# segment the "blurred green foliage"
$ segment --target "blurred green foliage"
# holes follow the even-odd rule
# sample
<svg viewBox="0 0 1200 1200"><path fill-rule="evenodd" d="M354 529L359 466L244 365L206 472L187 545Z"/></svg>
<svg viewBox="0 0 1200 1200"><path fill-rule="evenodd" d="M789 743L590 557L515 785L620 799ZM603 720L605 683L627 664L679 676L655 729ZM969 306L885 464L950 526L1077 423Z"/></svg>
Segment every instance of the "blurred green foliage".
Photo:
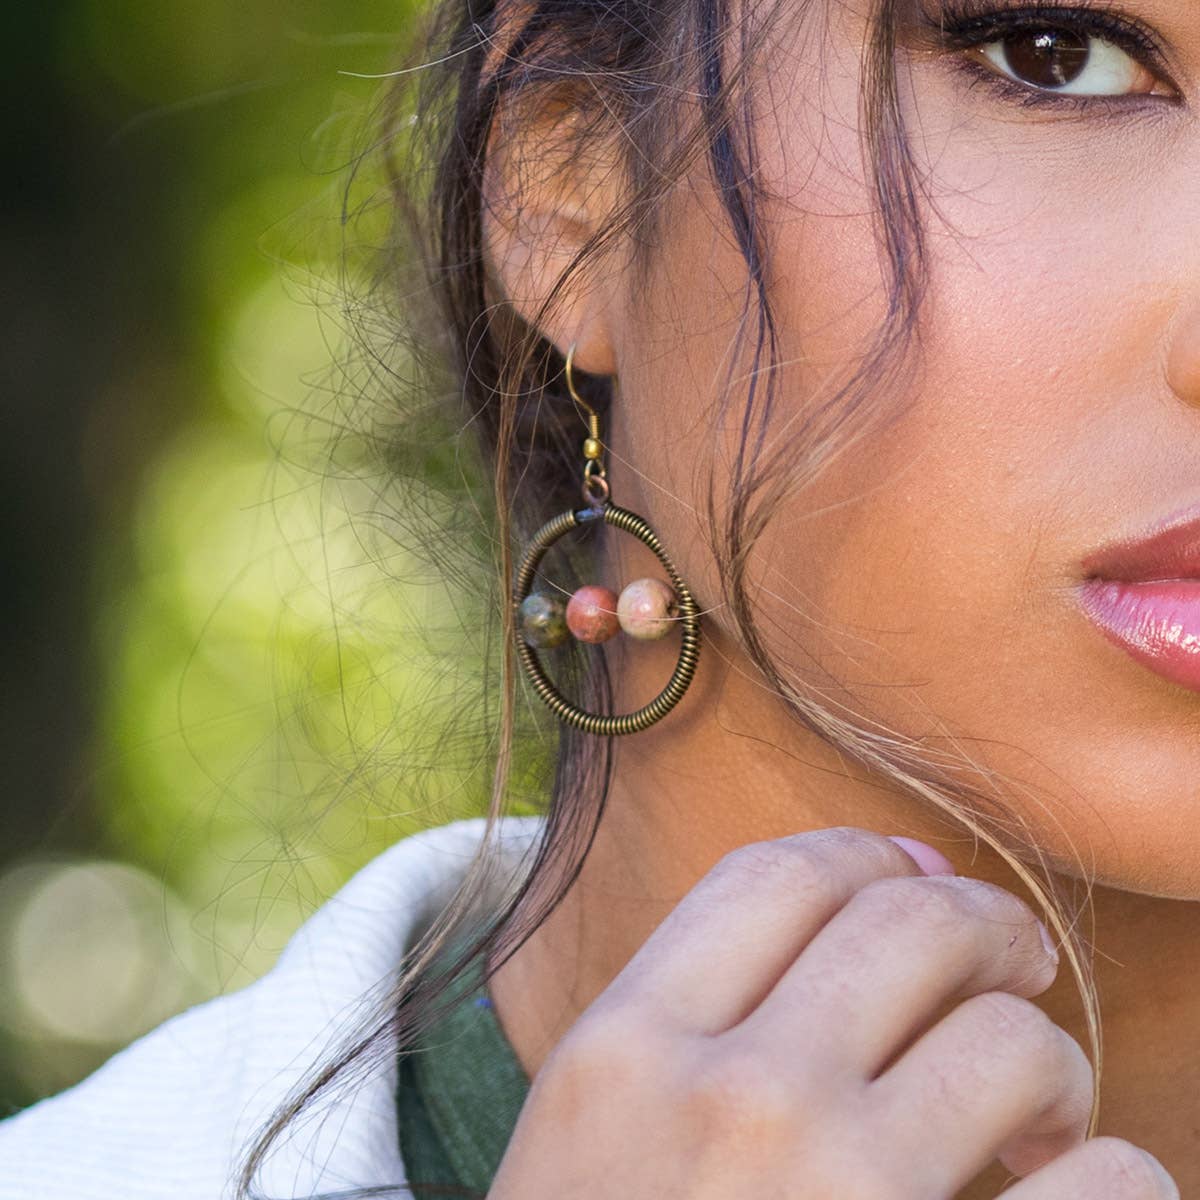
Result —
<svg viewBox="0 0 1200 1200"><path fill-rule="evenodd" d="M452 717L479 678L483 653L462 640L459 599L448 584L407 569L385 520L376 528L351 515L377 509L387 490L366 447L348 437L332 471L320 423L305 406L313 395L353 424L353 402L336 399L340 326L334 280L342 248L338 200L366 113L386 72L415 17L410 1L207 0L163 7L140 0L76 0L21 18L35 52L25 84L56 97L53 119L28 115L25 146L61 195L52 235L87 250L45 288L52 300L84 313L69 387L77 420L64 451L85 482L87 519L54 587L75 589L95 686L79 752L62 739L62 790L16 811L6 875L0 876L0 939L6 949L0 1067L4 1103L17 1106L79 1078L130 1037L187 1003L248 981L266 968L296 924L369 856L415 828L478 812L489 774L483 747L470 747ZM127 940L143 929L154 988L133 989L114 1025L97 1021L115 951L66 957L61 978L18 957L55 925L53 902L80 906L92 885L125 923L104 920ZM69 1014L42 1022L19 973L27 968L96 998L73 1036ZM157 909L142 895L146 879L168 888ZM61 871L91 859L107 861L104 874ZM81 925L79 946L95 946L99 933Z"/></svg>

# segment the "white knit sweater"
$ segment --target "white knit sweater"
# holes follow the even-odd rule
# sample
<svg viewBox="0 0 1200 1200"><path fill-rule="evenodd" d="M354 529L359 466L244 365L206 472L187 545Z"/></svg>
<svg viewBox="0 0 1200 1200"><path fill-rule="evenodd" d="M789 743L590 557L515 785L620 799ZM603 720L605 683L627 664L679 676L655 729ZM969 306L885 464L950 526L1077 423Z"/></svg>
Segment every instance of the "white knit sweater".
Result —
<svg viewBox="0 0 1200 1200"><path fill-rule="evenodd" d="M432 828L398 842L358 873L296 932L272 970L249 987L202 1004L174 1018L121 1052L83 1082L0 1123L0 1200L228 1200L240 1155L279 1102L314 1064L328 1058L365 1008L364 995L394 972L406 948L448 902L481 841L485 821L472 819ZM358 1084L322 1100L282 1143L259 1178L264 1194L286 1200L362 1187L397 1185L406 1178L397 1146L394 1062ZM541 817L508 817L501 823L496 850L502 870L491 878L497 900L514 884L533 856L526 854L542 825Z"/></svg>

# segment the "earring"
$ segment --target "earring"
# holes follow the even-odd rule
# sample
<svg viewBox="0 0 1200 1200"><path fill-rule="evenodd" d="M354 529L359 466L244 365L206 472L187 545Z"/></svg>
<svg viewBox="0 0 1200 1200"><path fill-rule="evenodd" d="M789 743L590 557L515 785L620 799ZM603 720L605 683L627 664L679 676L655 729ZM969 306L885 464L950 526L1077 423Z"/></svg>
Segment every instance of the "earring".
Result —
<svg viewBox="0 0 1200 1200"><path fill-rule="evenodd" d="M582 495L586 506L554 517L536 532L521 559L513 590L518 657L536 693L561 721L589 733L606 736L640 732L664 717L684 695L694 675L701 643L699 608L652 528L641 516L612 504L603 459L604 450L598 413L576 392L571 373L575 343L566 356L566 382L572 399L586 413L588 434L583 443ZM579 708L564 697L548 677L536 652L564 645L571 637L590 643L604 642L621 631L636 640L657 640L670 634L677 626L682 641L676 666L664 689L646 705L632 712L614 715L596 714ZM600 521L638 538L655 554L670 582L647 577L628 584L618 595L606 587L590 585L578 589L565 604L557 594L531 590L539 565L549 548L572 530Z"/></svg>

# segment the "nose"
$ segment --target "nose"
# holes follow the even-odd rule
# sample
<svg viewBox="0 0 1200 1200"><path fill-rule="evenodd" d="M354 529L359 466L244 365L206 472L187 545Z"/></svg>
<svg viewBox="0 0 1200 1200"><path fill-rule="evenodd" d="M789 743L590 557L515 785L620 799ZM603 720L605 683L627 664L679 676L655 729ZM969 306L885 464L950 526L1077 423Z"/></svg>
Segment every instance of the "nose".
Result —
<svg viewBox="0 0 1200 1200"><path fill-rule="evenodd" d="M1172 324L1166 370L1167 380L1173 392L1186 404L1200 408L1200 297L1180 311Z"/></svg>

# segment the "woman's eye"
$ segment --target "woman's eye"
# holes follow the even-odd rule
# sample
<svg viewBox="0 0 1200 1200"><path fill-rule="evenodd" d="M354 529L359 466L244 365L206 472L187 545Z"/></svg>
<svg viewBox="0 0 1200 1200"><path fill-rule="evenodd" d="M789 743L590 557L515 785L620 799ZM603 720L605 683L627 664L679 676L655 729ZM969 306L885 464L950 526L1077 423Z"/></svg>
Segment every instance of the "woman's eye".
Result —
<svg viewBox="0 0 1200 1200"><path fill-rule="evenodd" d="M969 52L1009 78L1033 88L1074 95L1174 95L1173 91L1154 73L1125 50L1100 36L1063 27L1042 26L1015 30L1001 38L978 45Z"/></svg>

